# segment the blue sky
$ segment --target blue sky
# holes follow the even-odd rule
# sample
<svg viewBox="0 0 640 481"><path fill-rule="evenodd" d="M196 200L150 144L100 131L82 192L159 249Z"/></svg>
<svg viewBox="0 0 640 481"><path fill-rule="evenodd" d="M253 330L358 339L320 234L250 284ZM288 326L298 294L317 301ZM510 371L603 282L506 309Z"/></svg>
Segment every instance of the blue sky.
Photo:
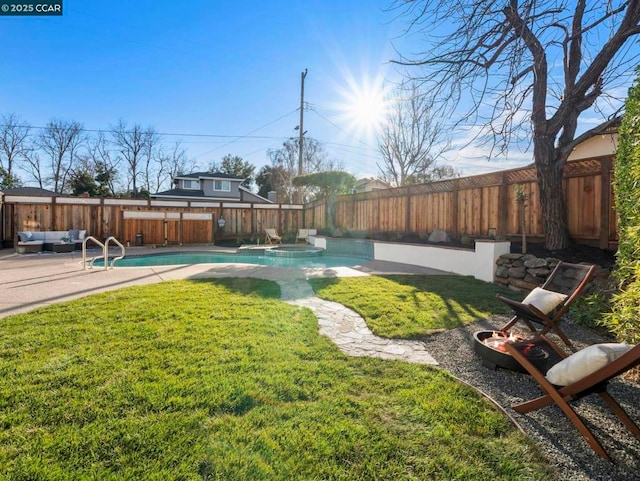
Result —
<svg viewBox="0 0 640 481"><path fill-rule="evenodd" d="M16 113L33 126L43 126L52 118L78 121L88 129L107 129L121 119L153 128L164 135L165 143L181 140L191 156L204 167L231 152L260 167L269 163L266 152L297 133L301 72L306 68L305 98L311 108L305 112L305 131L323 144L332 158L343 160L346 170L358 176L376 176L379 156L373 134L345 114L358 92L364 92L383 79L390 84L401 78L389 60L397 57L393 46L411 50L410 40L401 37L403 26L387 9L391 0L221 1L194 0L180 3L155 0L117 1L65 0L63 17L0 17L0 42L2 46L0 114ZM459 161L453 166L469 174L530 163L531 155L514 155L511 162ZM219 137L194 137L183 134L200 134Z"/></svg>

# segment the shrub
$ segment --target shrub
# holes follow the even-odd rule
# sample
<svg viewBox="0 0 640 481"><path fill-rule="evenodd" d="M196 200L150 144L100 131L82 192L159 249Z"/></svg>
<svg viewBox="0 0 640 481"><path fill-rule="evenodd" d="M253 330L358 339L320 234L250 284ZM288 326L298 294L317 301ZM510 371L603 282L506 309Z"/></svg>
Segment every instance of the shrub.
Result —
<svg viewBox="0 0 640 481"><path fill-rule="evenodd" d="M619 245L618 249L615 276L618 282L619 292L612 297L612 311L604 317L603 324L620 339L634 344L640 342L640 263L640 189L636 186L640 185L640 112L640 76L629 91L629 95L625 105L625 111L619 131L619 144L616 158L614 187L615 203L618 220Z"/></svg>

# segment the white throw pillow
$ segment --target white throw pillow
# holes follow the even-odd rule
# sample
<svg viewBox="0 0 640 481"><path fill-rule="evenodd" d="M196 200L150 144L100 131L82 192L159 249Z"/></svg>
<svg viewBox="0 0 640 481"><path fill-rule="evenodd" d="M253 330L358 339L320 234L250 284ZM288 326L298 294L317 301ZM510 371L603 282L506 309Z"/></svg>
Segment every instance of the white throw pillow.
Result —
<svg viewBox="0 0 640 481"><path fill-rule="evenodd" d="M554 309L566 299L567 295L556 292L543 289L536 286L522 302L524 304L528 304L532 305L541 311L546 314L550 312Z"/></svg>
<svg viewBox="0 0 640 481"><path fill-rule="evenodd" d="M84 240L86 235L86 230L79 230L78 235L78 240Z"/></svg>
<svg viewBox="0 0 640 481"><path fill-rule="evenodd" d="M547 380L553 384L559 386L566 386L575 382L589 375L617 359L630 350L632 346L626 344L610 343L591 345L579 351L566 358L551 368L546 375Z"/></svg>

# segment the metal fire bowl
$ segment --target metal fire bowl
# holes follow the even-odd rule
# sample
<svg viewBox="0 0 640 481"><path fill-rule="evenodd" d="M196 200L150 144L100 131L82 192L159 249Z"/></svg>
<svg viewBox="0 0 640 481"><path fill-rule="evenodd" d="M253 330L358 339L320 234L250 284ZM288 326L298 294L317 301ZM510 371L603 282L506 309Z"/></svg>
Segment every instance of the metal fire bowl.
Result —
<svg viewBox="0 0 640 481"><path fill-rule="evenodd" d="M509 353L500 351L485 344L483 340L493 337L494 331L479 331L474 334L474 351L481 357L483 366L494 370L499 367L527 374L527 372ZM535 350L536 356L528 356L529 360L543 373L547 371L547 361L549 357L548 353L538 344Z"/></svg>

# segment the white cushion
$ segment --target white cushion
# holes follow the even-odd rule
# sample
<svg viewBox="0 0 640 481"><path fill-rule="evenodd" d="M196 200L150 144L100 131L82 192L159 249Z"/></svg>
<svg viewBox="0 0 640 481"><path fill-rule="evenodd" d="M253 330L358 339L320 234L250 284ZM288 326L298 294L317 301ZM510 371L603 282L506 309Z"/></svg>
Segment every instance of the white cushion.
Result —
<svg viewBox="0 0 640 481"><path fill-rule="evenodd" d="M84 240L86 235L86 230L79 230L78 235L78 240Z"/></svg>
<svg viewBox="0 0 640 481"><path fill-rule="evenodd" d="M567 295L556 292L543 289L539 287L537 287L532 290L522 302L524 304L528 304L532 305L541 311L546 314L550 312L554 309L566 299Z"/></svg>
<svg viewBox="0 0 640 481"><path fill-rule="evenodd" d="M559 386L566 386L575 382L589 375L617 359L630 350L632 346L626 344L610 343L591 345L579 351L566 358L551 368L546 375L547 380L553 384Z"/></svg>

